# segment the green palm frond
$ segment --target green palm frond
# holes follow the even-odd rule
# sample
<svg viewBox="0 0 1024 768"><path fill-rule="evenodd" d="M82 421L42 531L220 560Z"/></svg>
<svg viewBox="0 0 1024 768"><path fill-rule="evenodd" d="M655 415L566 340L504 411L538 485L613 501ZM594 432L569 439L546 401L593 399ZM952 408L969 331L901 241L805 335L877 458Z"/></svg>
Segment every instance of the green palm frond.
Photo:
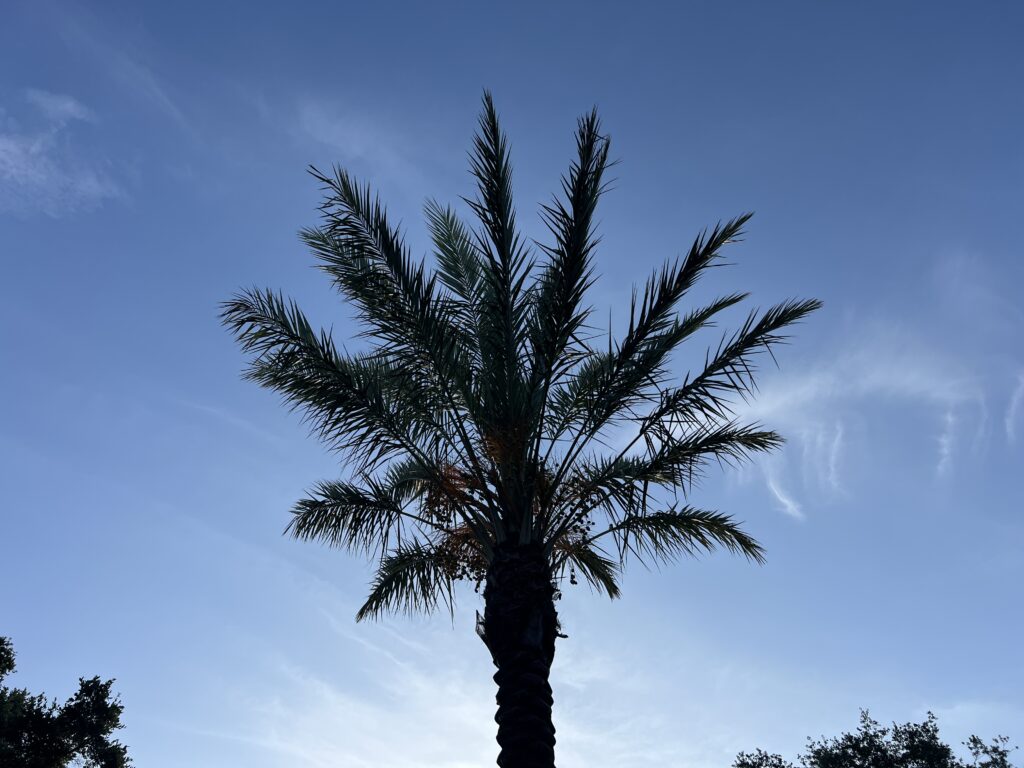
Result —
<svg viewBox="0 0 1024 768"><path fill-rule="evenodd" d="M442 603L450 612L454 609L453 582L445 566L445 560L435 548L419 543L404 547L398 547L383 559L371 587L370 595L357 613L357 620L376 618L387 612L400 612L411 613L419 611L432 612Z"/></svg>
<svg viewBox="0 0 1024 768"><path fill-rule="evenodd" d="M618 522L622 515L644 514L654 501L650 495L651 486L687 493L711 462L736 466L756 454L777 449L783 442L779 434L754 427L728 423L683 434L663 432L647 453L627 455L628 446L616 456L579 460L550 516L550 541L556 542L595 509L603 509L612 521Z"/></svg>
<svg viewBox="0 0 1024 768"><path fill-rule="evenodd" d="M664 372L663 367L669 356L683 341L708 323L714 315L744 299L744 294L733 294L679 320L676 311L678 303L705 271L721 261L721 248L739 238L751 214L744 214L697 237L685 258L671 265L667 265L648 280L639 303L635 295L631 307L629 329L615 349L594 355L580 367L573 379L576 387L582 386L583 396L569 397L568 402L583 402L582 418L569 443L563 466L570 465L594 437L617 416L643 400L657 384Z"/></svg>
<svg viewBox="0 0 1024 768"><path fill-rule="evenodd" d="M348 549L360 553L374 555L386 548L393 537L400 545L403 540L403 526L414 526L423 532L449 532L450 521L434 519L410 511L406 503L421 491L416 487L430 482L419 479L410 481L410 475L426 475L417 464L402 462L403 466L388 473L391 483L384 484L369 478L365 488L346 481L325 481L317 484L308 498L300 499L292 509L293 517L286 528L286 533L299 540L315 540L330 546Z"/></svg>
<svg viewBox="0 0 1024 768"><path fill-rule="evenodd" d="M366 185L361 187L342 169L338 168L330 178L312 168L311 173L323 184L327 197L322 207L326 223L318 228L304 230L301 236L321 261L323 270L331 275L337 287L358 307L367 333L385 345L390 356L398 356L435 374L442 386L453 388L451 408L464 411L473 407L469 384L473 377L468 354L458 343L462 337L436 294L434 276L428 276L423 263L415 264L399 233L390 224L385 210Z"/></svg>
<svg viewBox="0 0 1024 768"><path fill-rule="evenodd" d="M301 410L321 438L349 457L361 473L369 473L399 458L414 462L422 471L435 473L433 482L448 490L439 474L437 456L443 455L453 442L452 429L441 420L435 394L426 385L430 380L381 356L345 357L338 353L328 333L316 333L296 305L271 292L255 290L243 293L224 305L222 316L246 351L254 353L245 376L281 394L292 407ZM453 498L466 523L479 527L486 521L484 502L461 493Z"/></svg>
<svg viewBox="0 0 1024 768"><path fill-rule="evenodd" d="M487 469L486 457L480 455L472 427L479 421L478 397L472 383L477 376L472 363L474 356L449 303L438 298L433 275L428 277L423 263L415 265L399 233L389 223L385 209L367 186L360 187L344 169L337 168L330 178L312 169L313 174L324 186L327 198L321 207L326 221L323 227L304 231L302 235L342 292L358 305L367 333L382 342L389 357L394 358L418 377L435 384L447 429L438 434L470 465L482 483Z"/></svg>
<svg viewBox="0 0 1024 768"><path fill-rule="evenodd" d="M442 296L442 306L452 321L451 331L460 336L460 344L469 357L468 363L475 374L470 386L474 386L483 365L479 343L480 333L483 272L485 268L471 232L451 207L443 207L435 201L428 201L425 207L425 214L434 245L434 254L437 265L437 278L449 293ZM474 391L468 395L475 402L479 399Z"/></svg>
<svg viewBox="0 0 1024 768"><path fill-rule="evenodd" d="M322 438L338 448L360 456L364 467L371 468L402 452L420 453L436 432L428 394L418 389L417 379L379 359L345 357L339 354L330 336L323 332L316 333L297 305L270 291L251 290L240 294L224 305L222 316L244 349L254 355L245 374L250 379L281 394L290 405L301 410ZM414 402L408 402L409 388L417 390Z"/></svg>
<svg viewBox="0 0 1024 768"><path fill-rule="evenodd" d="M441 282L460 299L463 306L471 308L478 304L484 267L471 232L450 206L444 207L431 199L424 207L435 250L438 267L437 274Z"/></svg>
<svg viewBox="0 0 1024 768"><path fill-rule="evenodd" d="M545 397L547 386L573 363L574 356L565 354L567 345L579 333L589 314L589 309L582 304L593 279L592 255L598 240L593 230L596 205L605 189L603 174L609 163L610 142L601 132L601 124L595 110L579 120L576 138L577 156L562 184L565 201L556 199L544 208L544 220L555 241L553 246L542 246L548 257L537 279L534 305L530 321L531 343L531 372L534 386L540 388L539 396Z"/></svg>
<svg viewBox="0 0 1024 768"><path fill-rule="evenodd" d="M642 480L687 490L706 465L711 461L735 466L750 458L757 453L769 452L777 449L785 442L779 434L753 426L741 426L731 423L696 430L681 437L664 431L661 445L639 468Z"/></svg>
<svg viewBox="0 0 1024 768"><path fill-rule="evenodd" d="M629 553L641 560L667 561L683 556L692 556L722 548L734 554L739 554L759 563L764 562L764 551L760 544L746 533L728 515L685 506L658 512L630 515L587 540L590 544L606 536L613 537L623 562Z"/></svg>
<svg viewBox="0 0 1024 768"><path fill-rule="evenodd" d="M621 594L618 581L620 574L620 560L610 558L582 537L562 543L555 555L555 573L562 578L566 569L577 571L583 576L593 589L602 592L611 599L619 598Z"/></svg>
<svg viewBox="0 0 1024 768"><path fill-rule="evenodd" d="M480 371L479 392L491 421L483 425L486 432L510 432L513 425L522 421L527 409L526 388L522 368L527 338L526 314L529 308L525 288L530 269L529 254L517 229L515 211L512 200L512 172L507 139L500 127L496 110L489 92L485 93L483 107L470 158L471 171L477 182L478 197L465 200L479 220L484 231L476 233L477 246L483 262L479 340L480 356L487 363ZM506 439L516 444L509 445L502 463L508 465L508 454L515 454L525 435L516 438L506 433ZM507 476L511 468L505 465L500 471Z"/></svg>
<svg viewBox="0 0 1024 768"><path fill-rule="evenodd" d="M581 449L605 428L622 418L632 419L634 410L657 401L667 374L664 366L670 354L695 333L712 325L717 315L744 300L747 295L737 293L722 297L673 321L669 327L649 338L631 360L625 361L619 352L593 353L578 366L571 377L551 394L551 416L548 437L555 443L570 429L576 428L576 445Z"/></svg>
<svg viewBox="0 0 1024 768"><path fill-rule="evenodd" d="M738 241L743 233L743 228L753 214L747 213L712 228L710 233L705 231L696 237L685 258L672 264L667 264L648 279L638 307L635 295L632 303L629 328L620 348L623 359L628 359L631 352L642 348L650 339L667 330L674 324L676 310L678 303L708 269L721 263L723 258L721 251L727 244Z"/></svg>
<svg viewBox="0 0 1024 768"><path fill-rule="evenodd" d="M774 306L760 316L751 313L741 328L721 343L713 356L709 356L702 371L679 387L664 392L657 406L644 419L645 424L669 421L677 425L690 426L728 418L737 399L745 399L756 389L754 357L766 351L771 356L773 347L785 342L787 338L782 332L821 307L821 302L816 300L794 300Z"/></svg>

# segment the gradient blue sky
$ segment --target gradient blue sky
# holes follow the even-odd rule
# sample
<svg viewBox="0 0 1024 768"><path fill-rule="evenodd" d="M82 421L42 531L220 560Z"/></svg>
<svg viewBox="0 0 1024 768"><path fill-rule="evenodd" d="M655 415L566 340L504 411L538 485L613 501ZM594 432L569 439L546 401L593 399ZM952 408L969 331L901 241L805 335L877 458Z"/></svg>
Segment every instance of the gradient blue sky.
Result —
<svg viewBox="0 0 1024 768"><path fill-rule="evenodd" d="M859 706L888 721L936 712L950 740L1002 731L1024 741L1023 575L1024 343L1022 202L1024 198L1024 11L1019 3L841 3L505 4L52 3L6 2L0 27L0 538L0 632L15 638L22 685L66 696L78 675L115 676L127 707L123 737L141 767L380 768L486 765L494 760L490 658L470 629L476 596L463 594L454 626L446 617L353 623L371 571L362 561L280 537L289 505L315 480L339 475L337 464L269 394L239 380L242 357L217 321L217 303L248 284L283 288L344 339L354 327L294 234L314 221L317 191L303 167L340 162L379 188L419 253L426 249L420 209L428 195L451 201L470 190L465 157L483 87L492 89L512 140L521 219L530 234L570 155L575 116L597 103L621 163L603 209L596 307L622 324L631 286L684 248L701 227L753 208L749 235L701 294L750 288L760 306L791 296L819 296L826 304L766 373L752 413L791 438L775 458L707 480L695 498L743 518L769 550L764 568L719 555L627 577L623 600L611 604L578 587L560 605L566 631L554 671L560 766L726 766L739 749L761 746L793 754L806 737L854 726Z"/></svg>

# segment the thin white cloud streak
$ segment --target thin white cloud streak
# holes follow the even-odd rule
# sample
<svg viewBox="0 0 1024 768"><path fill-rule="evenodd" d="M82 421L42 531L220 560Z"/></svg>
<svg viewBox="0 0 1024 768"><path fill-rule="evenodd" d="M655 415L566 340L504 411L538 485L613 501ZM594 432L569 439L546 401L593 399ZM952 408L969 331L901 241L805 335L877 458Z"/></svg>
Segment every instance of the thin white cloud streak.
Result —
<svg viewBox="0 0 1024 768"><path fill-rule="evenodd" d="M827 476L830 487L837 492L842 490L839 479L839 462L844 440L844 428L842 422L837 422L833 439L829 450L828 465L828 472Z"/></svg>
<svg viewBox="0 0 1024 768"><path fill-rule="evenodd" d="M75 148L73 122L96 121L93 112L71 96L38 90L28 90L25 99L42 114L43 124L34 130L23 129L11 118L0 129L0 211L22 215L43 213L54 218L82 211L93 210L105 201L123 197L123 190L107 173L98 159L89 157Z"/></svg>
<svg viewBox="0 0 1024 768"><path fill-rule="evenodd" d="M945 255L938 262L932 278L947 314L953 313L955 322L970 329L973 338L986 338L994 350L1003 350L1009 343L1011 349L1024 331L1024 313L1018 300L1008 288L1014 284L995 271L993 263L976 254L959 252ZM1018 371L1015 386L1004 416L1004 426L1007 442L1015 442L1018 416L1024 394L1024 372ZM988 434L987 412L984 401L980 401L982 416L975 437L976 445L981 443Z"/></svg>
<svg viewBox="0 0 1024 768"><path fill-rule="evenodd" d="M844 466L860 454L859 430L851 431L864 415L886 404L933 415L939 431L921 434L921 443L934 445L932 469L941 476L953 471L964 442L974 451L982 451L988 418L985 392L977 372L963 360L935 348L894 322L859 323L855 337L842 338L830 347L830 360L810 362L802 371L785 366L785 373L770 372L749 402L736 404L735 415L740 422L763 424L779 431L791 441L780 456L761 461L760 468L765 487L780 511L796 520L808 517L807 495L815 495L825 502L845 495ZM622 429L608 434L609 444L621 449L635 433L632 429ZM800 482L794 483L788 466L796 461Z"/></svg>
<svg viewBox="0 0 1024 768"><path fill-rule="evenodd" d="M300 134L338 151L347 159L366 160L370 167L392 169L403 166L407 163L396 148L400 142L395 136L364 114L351 110L343 110L330 103L308 100L299 105L297 117L297 128Z"/></svg>
<svg viewBox="0 0 1024 768"><path fill-rule="evenodd" d="M952 461L954 445L954 438L956 423L956 419L953 410L947 410L943 418L943 429L938 439L939 453L938 462L936 466L936 474L943 475L949 471Z"/></svg>
<svg viewBox="0 0 1024 768"><path fill-rule="evenodd" d="M263 751L260 768L403 768L412 764L426 768L460 768L492 764L498 748L495 742L493 669L485 651L464 621L453 630L422 629L423 650L400 647L378 627L362 626L341 634L346 641L337 651L347 659L345 670L357 669L372 681L369 688L350 672L332 675L282 658L254 677L263 681L260 691L235 692L238 722L216 734L223 738L246 743ZM702 662L682 665L689 697L678 697L680 682L655 662L638 664L632 652L593 657L586 636L574 634L580 647L562 643L552 674L560 765L619 765L637 768L684 764L699 768L726 765L739 749L758 744L768 717L765 695L777 696L779 681L770 681L763 670L727 664L693 653ZM745 711L736 713L735 697L745 696Z"/></svg>
<svg viewBox="0 0 1024 768"><path fill-rule="evenodd" d="M217 406L203 404L184 399L175 399L176 403L185 408L195 411L269 443L279 446L284 446L286 442L282 436L276 435L260 427L249 420L241 417L227 409Z"/></svg>
<svg viewBox="0 0 1024 768"><path fill-rule="evenodd" d="M801 458L803 479L805 484L814 486L831 495L840 495L843 491L839 469L840 460L845 447L845 426L841 420L837 420L832 426L823 422L806 428L797 434L798 442L802 444L802 453Z"/></svg>
<svg viewBox="0 0 1024 768"><path fill-rule="evenodd" d="M415 150L407 137L391 128L385 121L376 118L370 113L350 108L328 100L304 99L298 105L293 124L289 128L293 137L300 142L312 141L332 151L331 161L336 160L373 182L374 187L390 200L400 199L418 207L425 197L437 191L428 181L418 156L422 156L422 150Z"/></svg>
<svg viewBox="0 0 1024 768"><path fill-rule="evenodd" d="M764 462L764 474L767 487L778 503L781 511L794 519L801 520L806 519L801 506L782 486L772 462Z"/></svg>
<svg viewBox="0 0 1024 768"><path fill-rule="evenodd" d="M965 420L977 419L973 444L978 449L987 418L984 392L974 372L960 361L934 349L893 323L859 324L855 340L833 346L830 361L768 378L750 403L741 403L736 415L742 420L763 423L791 437L799 452L806 492L817 490L832 496L843 493L843 462L852 454L845 424L879 403L899 404L934 411L942 421L935 452L935 467L938 474L951 472ZM795 518L806 514L797 494L781 483L786 457L793 454L784 450L782 461L775 460L765 472L766 487L784 512Z"/></svg>
<svg viewBox="0 0 1024 768"><path fill-rule="evenodd" d="M938 261L933 278L943 305L952 309L973 326L983 329L986 334L1017 334L1024 323L1024 311L1014 296L1006 292L1007 282L994 272L990 263L976 254L957 253L944 256Z"/></svg>
<svg viewBox="0 0 1024 768"><path fill-rule="evenodd" d="M79 120L89 122L96 122L96 116L93 111L69 95L52 93L38 89L30 88L26 90L26 99L53 122L62 125L73 120Z"/></svg>
<svg viewBox="0 0 1024 768"><path fill-rule="evenodd" d="M1017 435L1016 430L1020 415L1021 407L1024 402L1024 372L1018 374L1017 384L1011 395L1007 409L1005 414L1004 423L1007 440L1011 443L1015 443Z"/></svg>
<svg viewBox="0 0 1024 768"><path fill-rule="evenodd" d="M114 80L120 82L123 87L172 121L180 129L194 139L199 138L196 130L176 101L171 96L166 86L150 67L140 61L138 57L127 53L121 36L106 34L93 19L79 9L71 9L61 6L54 16L58 31L67 44L80 50L91 56L103 66Z"/></svg>
<svg viewBox="0 0 1024 768"><path fill-rule="evenodd" d="M774 377L758 394L750 405L742 409L745 415L760 419L779 419L800 422L810 410L816 420L822 411L841 403L848 404L868 397L898 400L911 400L939 406L959 406L981 398L978 382L956 362L939 355L923 344L909 337L895 338L899 331L876 329L854 346L841 347L834 355L832 362L797 374Z"/></svg>

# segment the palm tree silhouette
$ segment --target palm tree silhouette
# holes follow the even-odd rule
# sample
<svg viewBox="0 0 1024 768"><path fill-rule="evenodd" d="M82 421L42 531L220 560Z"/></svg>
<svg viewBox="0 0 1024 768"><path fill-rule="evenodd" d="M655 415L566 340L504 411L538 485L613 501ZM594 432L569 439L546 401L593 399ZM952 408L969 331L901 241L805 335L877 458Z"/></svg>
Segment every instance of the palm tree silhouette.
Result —
<svg viewBox="0 0 1024 768"><path fill-rule="evenodd" d="M681 313L680 300L708 268L721 263L721 249L740 236L747 214L698 235L686 255L656 272L633 298L628 329L618 342L595 332L585 300L594 278L594 210L605 189L610 147L595 110L578 120L575 160L562 180L562 194L541 210L551 242L533 246L517 230L508 146L490 95L486 93L470 160L478 195L465 201L478 221L470 228L449 208L430 202L425 210L435 249L436 269L415 260L377 197L340 167L327 174L310 169L324 189L321 224L300 233L335 286L356 310L371 348L360 355L340 352L329 332L314 330L296 304L269 290L248 290L223 305L223 319L250 357L246 377L279 393L308 419L322 439L346 458L347 479L322 481L294 507L287 533L371 556L379 565L359 620L395 610L454 609L454 584L466 580L482 587L484 608L476 626L496 665L499 765L508 768L553 767L555 738L549 672L560 631L556 607L560 585L582 578L614 599L627 558L660 561L721 547L760 563L764 551L730 516L686 504L694 478L713 461L733 463L782 444L779 434L734 420L734 402L753 393L756 357L785 339L782 331L820 306L816 300L790 301L748 315L738 330L724 337L696 374L672 382L670 353L748 294L734 293Z"/></svg>

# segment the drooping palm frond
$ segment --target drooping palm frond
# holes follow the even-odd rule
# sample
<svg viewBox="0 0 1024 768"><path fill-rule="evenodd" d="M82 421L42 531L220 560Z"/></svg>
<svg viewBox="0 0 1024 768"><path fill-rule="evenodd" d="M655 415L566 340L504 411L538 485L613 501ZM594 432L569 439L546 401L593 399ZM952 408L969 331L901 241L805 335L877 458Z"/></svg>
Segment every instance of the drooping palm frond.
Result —
<svg viewBox="0 0 1024 768"><path fill-rule="evenodd" d="M435 394L424 385L429 380L380 356L342 357L327 333L316 333L296 305L271 292L249 291L224 304L223 316L246 351L254 354L245 376L280 393L291 406L302 411L320 437L353 460L360 471L366 474L399 458L413 461L422 472L432 473L437 486L450 491L439 474L443 459L452 443L451 428L445 424ZM485 500L452 492L466 522L479 528L486 520Z"/></svg>
<svg viewBox="0 0 1024 768"><path fill-rule="evenodd" d="M581 573L591 587L612 599L618 598L621 594L618 582L620 574L620 561L607 556L584 537L563 539L553 554L553 571L557 577L564 579L566 569L570 570L570 582L574 584L575 572Z"/></svg>
<svg viewBox="0 0 1024 768"><path fill-rule="evenodd" d="M386 612L401 612L432 611L443 603L449 611L453 609L453 587L452 578L445 566L445 560L436 549L422 544L397 547L382 560L372 585L370 595L356 614L357 621L377 617Z"/></svg>
<svg viewBox="0 0 1024 768"><path fill-rule="evenodd" d="M628 447L615 456L579 461L560 498L556 499L548 519L550 523L549 542L556 542L595 509L602 509L610 520L617 523L626 516L646 514L650 504L658 502L650 494L652 487L687 492L711 462L729 465L739 464L758 453L774 450L783 443L779 434L754 427L727 423L680 434L664 431L657 442L649 443L647 453L627 454ZM556 545L549 543L549 550Z"/></svg>
<svg viewBox="0 0 1024 768"><path fill-rule="evenodd" d="M250 379L281 394L291 406L302 410L320 436L333 446L361 456L361 464L371 469L400 453L422 454L436 434L429 394L418 389L418 381L379 359L345 357L339 353L329 335L315 332L299 308L273 292L252 290L240 294L224 305L222 316L246 351L254 355L245 374Z"/></svg>
<svg viewBox="0 0 1024 768"><path fill-rule="evenodd" d="M686 506L661 511L629 515L586 541L590 544L606 536L612 537L616 544L620 560L624 562L629 553L642 561L646 558L658 561L672 560L681 556L692 556L721 547L734 554L739 554L759 563L764 561L764 549L727 515Z"/></svg>
<svg viewBox="0 0 1024 768"><path fill-rule="evenodd" d="M408 504L434 486L432 478L440 469L426 470L417 462L407 460L392 464L383 483L373 478L367 478L365 487L343 481L323 481L314 487L309 497L299 500L292 510L293 517L285 532L301 540L316 540L328 545L377 556L386 550L393 539L400 546L403 541L403 529L411 526L413 535L451 534L454 523L450 516L439 516L428 511L414 512Z"/></svg>
<svg viewBox="0 0 1024 768"><path fill-rule="evenodd" d="M348 477L319 483L294 508L288 534L371 555L379 568L361 617L450 603L454 582L481 580L495 552L504 547L540 544L554 578L581 576L611 598L619 594L618 579L628 555L653 562L722 548L760 562L763 550L727 516L676 504L680 490L688 502L696 479L713 464L736 464L782 444L776 432L736 420L739 404L756 393L758 357L785 342L789 329L821 305L816 301L788 301L750 315L708 351L699 371L679 378L674 369L674 353L748 297L738 291L695 307L683 305L694 284L723 262L725 248L741 238L749 213L720 224L696 237L683 257L656 271L633 296L627 329L619 340L593 346L587 293L595 280L596 208L606 189L611 144L594 110L578 120L574 154L558 195L540 211L550 240L528 245L516 224L509 145L490 94L486 94L469 162L477 193L465 201L476 221L466 224L452 208L430 201L425 209L435 265L416 260L376 194L341 168L312 172L324 192L321 223L300 235L355 313L370 349L356 355L340 353L329 332L315 330L295 304L270 291L247 290L224 304L222 318L250 357L246 377L279 393L344 460Z"/></svg>

